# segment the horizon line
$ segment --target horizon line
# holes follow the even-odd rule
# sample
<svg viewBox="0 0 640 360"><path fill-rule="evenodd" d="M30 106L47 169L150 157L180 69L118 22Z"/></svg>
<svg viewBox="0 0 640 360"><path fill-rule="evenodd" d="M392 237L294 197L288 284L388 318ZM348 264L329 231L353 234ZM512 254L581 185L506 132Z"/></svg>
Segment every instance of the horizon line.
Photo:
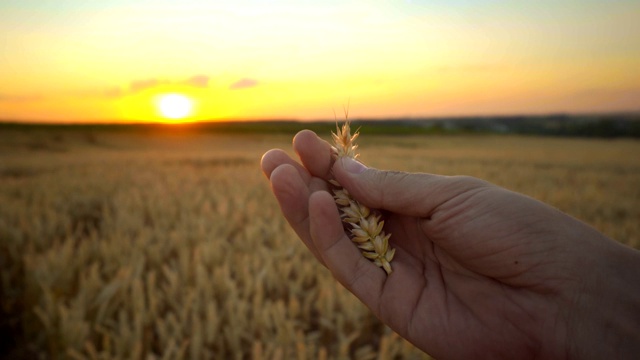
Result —
<svg viewBox="0 0 640 360"><path fill-rule="evenodd" d="M317 123L343 121L339 119L309 119L283 118L238 118L220 119L161 121L137 120L108 120L104 119L98 120L81 121L69 120L56 120L52 121L37 119L4 119L0 118L0 124L5 125L58 125L62 126L111 125L163 125L172 126L223 123L261 123L278 122L301 123ZM566 116L567 117L576 117L585 116L589 117L598 116L619 116L623 117L632 116L640 116L640 109L633 111L613 111L591 112L566 112L560 111L556 112L534 113L492 114L443 115L405 116L371 117L361 117L351 118L350 121L371 121L444 120L472 119L511 118L533 118L556 117Z"/></svg>

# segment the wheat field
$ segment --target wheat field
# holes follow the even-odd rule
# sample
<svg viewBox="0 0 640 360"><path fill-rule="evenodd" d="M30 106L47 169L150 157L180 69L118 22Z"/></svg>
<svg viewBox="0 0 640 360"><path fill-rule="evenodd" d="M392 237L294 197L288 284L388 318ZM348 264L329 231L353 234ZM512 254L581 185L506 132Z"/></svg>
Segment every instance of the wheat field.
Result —
<svg viewBox="0 0 640 360"><path fill-rule="evenodd" d="M359 301L334 281L327 270L320 266L288 227L258 166L262 153L274 146L290 151L290 135L161 133L42 130L7 130L0 133L0 262L2 266L0 324L3 356L12 358L95 359L429 359L382 324ZM363 128L359 148L363 162L378 168L476 176L546 202L590 224L617 240L640 249L640 142L631 140L599 140L506 136L369 136Z"/></svg>

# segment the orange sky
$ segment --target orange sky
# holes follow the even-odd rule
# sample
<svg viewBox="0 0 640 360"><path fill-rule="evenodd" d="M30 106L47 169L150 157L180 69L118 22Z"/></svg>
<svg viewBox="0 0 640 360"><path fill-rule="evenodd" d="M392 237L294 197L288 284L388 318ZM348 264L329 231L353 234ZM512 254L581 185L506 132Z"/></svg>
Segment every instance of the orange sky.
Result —
<svg viewBox="0 0 640 360"><path fill-rule="evenodd" d="M17 0L0 3L0 119L15 120L80 122L99 121L163 121L157 109L157 97L169 93L186 94L195 104L188 121L219 119L330 119L349 102L353 117L447 116L566 112L639 111L640 104L640 1L607 0L555 1L422 0L286 1L245 0L233 1L147 1Z"/></svg>

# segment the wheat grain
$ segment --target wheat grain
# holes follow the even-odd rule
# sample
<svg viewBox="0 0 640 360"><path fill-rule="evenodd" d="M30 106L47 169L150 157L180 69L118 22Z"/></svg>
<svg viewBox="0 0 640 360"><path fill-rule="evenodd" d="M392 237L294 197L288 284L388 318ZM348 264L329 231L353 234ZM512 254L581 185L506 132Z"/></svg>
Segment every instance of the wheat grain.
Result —
<svg viewBox="0 0 640 360"><path fill-rule="evenodd" d="M356 200L335 180L330 180L332 187L333 196L338 207L348 235L361 251L362 255L384 269L387 274L391 274L392 268L390 263L394 256L396 250L388 245L391 234L386 234L383 229L384 223L379 214ZM333 150L335 158L348 157L355 159L359 156L355 142L359 135L358 130L351 136L350 124L347 120L342 127L336 126L336 132L332 134L334 145Z"/></svg>

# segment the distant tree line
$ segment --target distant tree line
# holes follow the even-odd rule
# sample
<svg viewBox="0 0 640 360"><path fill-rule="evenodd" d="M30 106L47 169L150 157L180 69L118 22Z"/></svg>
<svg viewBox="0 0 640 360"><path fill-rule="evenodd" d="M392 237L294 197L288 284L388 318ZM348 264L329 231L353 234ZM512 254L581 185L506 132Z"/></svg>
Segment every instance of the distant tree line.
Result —
<svg viewBox="0 0 640 360"><path fill-rule="evenodd" d="M368 132L383 132L387 130L393 134L408 133L445 134L456 133L497 133L554 136L592 137L608 138L623 137L640 138L640 113L636 114L610 115L586 115L582 116L572 115L519 116L485 117L444 118L438 119L401 119L378 121L363 121Z"/></svg>
<svg viewBox="0 0 640 360"><path fill-rule="evenodd" d="M507 116L485 117L435 118L353 119L353 128L362 127L362 131L368 134L393 135L474 134L478 133L509 134L611 138L623 137L640 138L640 112L628 114L591 115L569 115L563 114L539 116ZM335 121L302 121L280 120L256 121L216 121L187 124L81 124L29 124L0 120L0 130L61 130L97 132L102 131L148 133L204 132L223 133L270 133L293 134L303 129L310 129L320 134L328 134L335 129Z"/></svg>

